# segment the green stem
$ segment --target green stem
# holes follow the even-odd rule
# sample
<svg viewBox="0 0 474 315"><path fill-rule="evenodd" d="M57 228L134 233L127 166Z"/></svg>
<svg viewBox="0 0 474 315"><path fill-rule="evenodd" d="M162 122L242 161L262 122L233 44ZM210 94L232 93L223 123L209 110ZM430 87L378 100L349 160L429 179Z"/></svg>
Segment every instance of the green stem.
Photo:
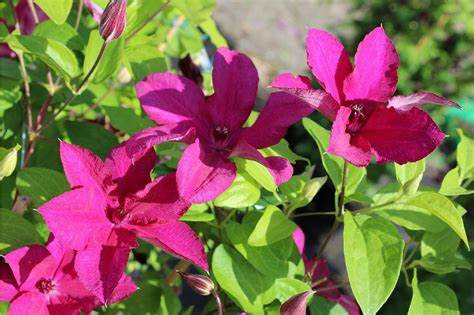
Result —
<svg viewBox="0 0 474 315"><path fill-rule="evenodd" d="M338 204L337 202L338 208L336 209L337 213L336 215L337 217L345 215L344 214L344 204L346 185L348 169L348 165L347 161L344 160L342 175L341 190L338 199Z"/></svg>

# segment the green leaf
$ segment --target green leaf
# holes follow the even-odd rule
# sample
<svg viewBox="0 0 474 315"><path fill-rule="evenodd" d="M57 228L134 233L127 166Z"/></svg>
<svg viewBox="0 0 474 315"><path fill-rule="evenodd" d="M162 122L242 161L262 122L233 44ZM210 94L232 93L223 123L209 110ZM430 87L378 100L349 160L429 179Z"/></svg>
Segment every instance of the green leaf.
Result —
<svg viewBox="0 0 474 315"><path fill-rule="evenodd" d="M430 232L424 232L420 245L421 256L432 255L442 257L450 257L454 256L457 251L460 241L459 236L451 229L448 228L444 230L436 233Z"/></svg>
<svg viewBox="0 0 474 315"><path fill-rule="evenodd" d="M310 309L312 315L348 315L347 311L340 305L336 303L330 301L319 296L315 295L309 305L309 309Z"/></svg>
<svg viewBox="0 0 474 315"><path fill-rule="evenodd" d="M433 192L424 192L410 199L407 203L408 205L412 205L426 210L440 219L444 222L455 231L458 236L462 239L469 249L469 244L467 238L461 214L458 211L450 199L440 194Z"/></svg>
<svg viewBox="0 0 474 315"><path fill-rule="evenodd" d="M446 224L441 220L427 210L423 208L412 205L404 204L391 204L377 209L376 213L381 216L399 225L411 230L423 230L433 232L438 232L443 230L446 228Z"/></svg>
<svg viewBox="0 0 474 315"><path fill-rule="evenodd" d="M308 284L302 281L292 278L281 278L276 280L274 285L272 287L271 291L266 292L267 295L272 294L272 297L276 297L282 304L292 297L298 294L311 290Z"/></svg>
<svg viewBox="0 0 474 315"><path fill-rule="evenodd" d="M417 190L422 179L425 168L425 160L423 159L416 162L411 163L407 163L403 165L400 165L395 163L395 167L397 180L402 186L403 191L408 194L414 194Z"/></svg>
<svg viewBox="0 0 474 315"><path fill-rule="evenodd" d="M119 66L121 61L123 50L123 39L121 36L120 38L109 43L108 43L104 54L97 67L90 79L95 83L99 83L109 78L115 73ZM91 69L96 61L104 41L100 35L98 30L94 30L90 33L87 46L85 50L85 56L83 68L83 73L88 73Z"/></svg>
<svg viewBox="0 0 474 315"><path fill-rule="evenodd" d="M171 4L179 10L185 16L193 21L194 23L199 24L209 19L216 5L216 0L172 0Z"/></svg>
<svg viewBox="0 0 474 315"><path fill-rule="evenodd" d="M299 160L303 160L307 162L309 165L310 161L309 160L295 153L289 148L289 144L287 140L285 139L281 139L279 143L273 146L259 150L262 154L262 155L266 157L275 156L280 156L285 158L292 163L296 163Z"/></svg>
<svg viewBox="0 0 474 315"><path fill-rule="evenodd" d="M417 276L415 271L412 283L413 290L413 294L410 306L408 311L408 315L431 315L435 314L444 315L460 315L456 294L450 288L443 284L435 282L425 282L418 284Z"/></svg>
<svg viewBox="0 0 474 315"><path fill-rule="evenodd" d="M125 52L126 59L127 63L127 67L133 76L134 81L140 81L144 79L147 75L158 72L166 72L168 69L168 65L165 56L154 46L146 44L148 45L141 45L126 47Z"/></svg>
<svg viewBox="0 0 474 315"><path fill-rule="evenodd" d="M66 20L72 8L73 0L34 0L37 5L58 25L65 23Z"/></svg>
<svg viewBox="0 0 474 315"><path fill-rule="evenodd" d="M468 195L474 193L474 190L468 190L462 186L462 180L460 176L460 170L458 166L447 173L443 179L439 192L439 193L444 195L449 196Z"/></svg>
<svg viewBox="0 0 474 315"><path fill-rule="evenodd" d="M372 315L376 313L386 301L396 285L400 272L403 256L404 242L394 226L384 219L379 217L371 217L363 215L353 216L348 210L344 216L344 231L343 235L344 243L344 254L348 275L352 290L364 314Z"/></svg>
<svg viewBox="0 0 474 315"><path fill-rule="evenodd" d="M210 40L214 46L218 48L221 47L228 47L227 41L226 40L224 36L219 31L215 22L212 18L208 18L208 19L201 23L199 26L210 38Z"/></svg>
<svg viewBox="0 0 474 315"><path fill-rule="evenodd" d="M313 121L305 117L302 121L304 127L308 132L317 144L321 157L322 162L324 167L335 187L337 191L340 191L342 183L342 173L344 161L343 159L332 155L326 152L326 150L329 145L330 132ZM356 192L359 185L367 173L365 168L359 168L349 163L346 181L346 197L349 197Z"/></svg>
<svg viewBox="0 0 474 315"><path fill-rule="evenodd" d="M309 204L327 180L327 176L321 177L317 177L309 179L307 175L302 174L293 176L288 182L281 184L280 189L282 193L286 200L289 204L287 209L288 213L292 212L296 209L301 208Z"/></svg>
<svg viewBox="0 0 474 315"><path fill-rule="evenodd" d="M215 218L213 213L211 213L207 212L208 208L206 204L193 204L190 209L186 212L184 216L180 218L181 221L192 222L209 222L214 220Z"/></svg>
<svg viewBox="0 0 474 315"><path fill-rule="evenodd" d="M256 203L260 198L260 189L252 178L247 177L237 174L236 178L231 186L214 200L213 203L218 207L237 208L241 208L248 207Z"/></svg>
<svg viewBox="0 0 474 315"><path fill-rule="evenodd" d="M67 134L72 143L86 148L92 151L103 159L114 146L118 145L118 141L115 135L98 124L86 122L70 121L66 121L65 125Z"/></svg>
<svg viewBox="0 0 474 315"><path fill-rule="evenodd" d="M419 266L432 273L439 274L445 274L453 272L457 269L465 269L470 270L472 267L470 263L465 258L460 255L456 255L448 257L438 257L431 254L424 256L420 259L416 260L411 263L409 267L414 267Z"/></svg>
<svg viewBox="0 0 474 315"><path fill-rule="evenodd" d="M18 152L19 151L21 147L18 145L13 148L8 150L0 147L0 181L5 177L9 176L13 173L15 169L17 164L17 160Z"/></svg>
<svg viewBox="0 0 474 315"><path fill-rule="evenodd" d="M474 140L464 135L463 131L461 129L457 129L459 136L460 134L461 141L457 148L457 159L460 170L460 174L461 180L474 178L474 158L473 160L474 152Z"/></svg>
<svg viewBox="0 0 474 315"><path fill-rule="evenodd" d="M63 44L57 41L47 38L36 36L12 35L8 37L8 45L14 50L19 51L36 56L45 63L63 79L68 82L73 78L79 75L79 66L76 57L72 51Z"/></svg>
<svg viewBox="0 0 474 315"><path fill-rule="evenodd" d="M47 20L36 26L33 32L33 35L51 39L59 42L65 45L70 49L75 50L82 50L84 47L84 43L82 39L77 32L72 26L68 24L64 24L59 27L54 23L50 20Z"/></svg>
<svg viewBox="0 0 474 315"><path fill-rule="evenodd" d="M149 19L156 15L156 12L162 7L165 2L164 0L155 0L151 1L147 0L134 0L127 8L127 27L125 31L125 35L126 37L137 30L139 28Z"/></svg>
<svg viewBox="0 0 474 315"><path fill-rule="evenodd" d="M21 170L17 175L16 184L21 194L30 197L33 205L37 207L56 196L61 194L69 189L69 185L64 175L56 171L50 169L35 167L29 167Z"/></svg>
<svg viewBox="0 0 474 315"><path fill-rule="evenodd" d="M249 237L248 242L249 245L258 247L262 246L266 246L289 237L297 229L297 225L286 217L280 209L274 206L268 206L263 213Z"/></svg>
<svg viewBox="0 0 474 315"><path fill-rule="evenodd" d="M19 215L10 210L0 209L0 254L5 254L23 246L31 244L39 244L43 241L35 228L31 223Z"/></svg>
<svg viewBox="0 0 474 315"><path fill-rule="evenodd" d="M150 119L137 115L133 109L113 106L108 106L102 105L101 108L103 108L109 118L111 123L113 127L130 135L149 127L153 126L154 124Z"/></svg>
<svg viewBox="0 0 474 315"><path fill-rule="evenodd" d="M272 286L272 282L259 272L238 253L233 249L225 245L220 244L215 250L212 257L212 268L213 274L219 285L223 290L227 292L230 298L240 306L243 310L252 314L264 314L263 308L264 303L262 294Z"/></svg>
<svg viewBox="0 0 474 315"><path fill-rule="evenodd" d="M252 246L248 243L249 237L261 216L258 212L249 212L244 218L241 224L231 221L227 223L224 230L227 237L235 248L245 257L249 263L261 273L274 279L286 277L291 277L297 274L304 274L304 269L301 258L291 237L279 241L263 247L258 247Z"/></svg>
<svg viewBox="0 0 474 315"><path fill-rule="evenodd" d="M247 174L251 177L265 189L272 192L276 191L276 184L274 178L266 167L258 162L252 160L240 158L236 157L235 160L236 165L239 173L243 174Z"/></svg>

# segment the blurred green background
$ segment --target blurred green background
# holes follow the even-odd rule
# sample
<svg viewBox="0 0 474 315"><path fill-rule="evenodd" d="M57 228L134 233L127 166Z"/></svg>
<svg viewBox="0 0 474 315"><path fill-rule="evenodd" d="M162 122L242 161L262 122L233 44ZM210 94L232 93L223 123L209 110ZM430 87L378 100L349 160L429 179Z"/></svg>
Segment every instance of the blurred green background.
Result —
<svg viewBox="0 0 474 315"><path fill-rule="evenodd" d="M460 103L464 110L449 109L431 106L426 108L448 136L440 148L427 159L427 170L422 183L438 188L445 174L456 165L454 152L459 139L456 129L460 128L471 138L474 134L474 0L444 1L416 0L399 1L377 0L372 1L356 0L347 1L325 0L314 1L306 0L285 1L281 0L239 1L225 0L218 2L214 16L220 28L232 47L249 54L257 65L261 82L260 96L262 100L272 91L266 88L276 74L288 71L311 76L306 65L305 40L306 31L310 28L321 28L331 31L344 43L351 56L356 52L358 42L371 30L381 24L395 43L400 57L399 80L397 94L407 94L422 90L438 93ZM420 275L426 280L439 280L451 287L458 296L462 314L474 314L474 272L463 271L441 276L426 273ZM317 166L316 175L325 176L315 144L300 124L291 128L287 138L296 152L310 158ZM310 250L314 251L332 223L332 218L319 217L306 217L298 221L308 236ZM411 297L411 289L407 287L401 276L397 289L379 314L406 314L406 306ZM365 187L370 195L394 179L393 165L380 166L370 165L368 171L369 179ZM340 279L345 279L340 236L336 236L326 254L332 268ZM333 200L333 192L327 184L305 211L323 211L331 207ZM474 221L472 210L474 200L473 195L456 199L469 211L465 217L468 236L472 245ZM329 123L316 112L311 118L328 127ZM474 253L464 253L474 263ZM302 171L304 164L297 166L297 171Z"/></svg>

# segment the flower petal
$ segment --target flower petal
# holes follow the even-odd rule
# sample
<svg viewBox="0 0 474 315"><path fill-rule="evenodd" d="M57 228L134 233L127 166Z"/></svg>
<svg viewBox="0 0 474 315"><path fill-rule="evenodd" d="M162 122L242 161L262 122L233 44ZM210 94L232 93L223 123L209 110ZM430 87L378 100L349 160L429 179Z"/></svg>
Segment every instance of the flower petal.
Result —
<svg viewBox="0 0 474 315"><path fill-rule="evenodd" d="M323 30L315 29L310 29L307 34L306 43L307 58L308 64L312 72L324 90L330 94L339 104L343 103L345 99L343 92L343 85L344 79L352 72L352 67L349 56L340 41L331 34Z"/></svg>
<svg viewBox="0 0 474 315"><path fill-rule="evenodd" d="M158 158L153 148L138 152L131 159L127 152L127 144L121 144L111 150L105 160L105 166L112 175L112 178L122 193L133 193L145 187L151 180L150 173L157 162Z"/></svg>
<svg viewBox="0 0 474 315"><path fill-rule="evenodd" d="M170 254L187 260L207 271L208 271L208 265L206 255L201 241L192 229L186 224L182 222L177 221L164 224L159 224L152 226L144 226L136 229L139 237L161 248Z"/></svg>
<svg viewBox="0 0 474 315"><path fill-rule="evenodd" d="M125 207L129 213L127 220L129 224L135 224L138 222L145 222L151 220L157 220L161 222L176 221L183 215L190 206L190 202L183 200L178 193L176 179L176 173L172 173L161 177L148 184L144 190L139 192L131 198L127 198L126 201Z"/></svg>
<svg viewBox="0 0 474 315"><path fill-rule="evenodd" d="M8 310L8 315L51 315L47 307L48 302L46 296L38 292L27 292L21 294L12 301Z"/></svg>
<svg viewBox="0 0 474 315"><path fill-rule="evenodd" d="M357 166L365 166L369 164L371 156L370 153L370 147L368 143L362 139L355 137L351 137L351 135L346 132L346 128L349 123L349 118L351 114L351 109L342 105L332 126L329 146L326 152L342 157L347 161Z"/></svg>
<svg viewBox="0 0 474 315"><path fill-rule="evenodd" d="M179 123L181 124L169 124L145 129L137 133L125 142L126 150L129 157L133 157L141 152L146 151L157 144L174 141L188 143L194 141L195 137L195 129L188 124Z"/></svg>
<svg viewBox="0 0 474 315"><path fill-rule="evenodd" d="M159 124L164 124L177 123L194 119L197 115L204 102L204 95L200 88L192 81L182 76L170 73L156 73L148 76L136 85L136 89L137 95L144 110L152 120Z"/></svg>
<svg viewBox="0 0 474 315"><path fill-rule="evenodd" d="M115 289L121 280L124 274L130 251L130 247L109 246L98 244L93 244L85 249L78 252L76 259L75 266L80 279L86 288L92 292L103 304L110 304L114 297L114 293Z"/></svg>
<svg viewBox="0 0 474 315"><path fill-rule="evenodd" d="M98 23L100 23L101 18L103 11L103 9L96 4L91 0L84 0L84 4L88 10L93 16L94 20Z"/></svg>
<svg viewBox="0 0 474 315"><path fill-rule="evenodd" d="M361 313L360 308L357 303L355 299L351 296L347 295L341 295L337 301L337 303L341 305L348 313L348 315L360 315Z"/></svg>
<svg viewBox="0 0 474 315"><path fill-rule="evenodd" d="M246 56L236 51L230 50L226 48L219 48L215 54L212 75L214 87L214 94L210 97L206 108L212 118L213 122L219 126L226 127L232 130L242 126L247 119L254 105L256 99L258 83L258 73L252 61Z"/></svg>
<svg viewBox="0 0 474 315"><path fill-rule="evenodd" d="M395 96L390 99L388 103L388 107L392 107L398 110L409 110L414 107L419 107L428 104L433 104L452 107L461 108L458 104L434 93L421 91L416 93L404 96L403 95Z"/></svg>
<svg viewBox="0 0 474 315"><path fill-rule="evenodd" d="M177 183L180 194L185 199L195 203L200 203L212 200L228 188L234 181L236 174L236 166L226 158L215 152L209 151L203 148L198 140L189 146L184 152L178 164L177 173Z"/></svg>
<svg viewBox="0 0 474 315"><path fill-rule="evenodd" d="M242 135L244 140L254 147L259 149L278 144L285 135L289 126L293 125L304 117L312 113L314 109L297 97L284 92L276 92L271 94L265 106L259 115L255 123L249 128L244 129Z"/></svg>
<svg viewBox="0 0 474 315"><path fill-rule="evenodd" d="M52 277L58 265L55 259L48 251L45 247L38 245L32 245L23 247L7 254L4 258L10 267L19 287L19 291L23 290L27 291L33 288L36 282L43 277L47 278Z"/></svg>
<svg viewBox="0 0 474 315"><path fill-rule="evenodd" d="M105 197L100 194L95 190L87 188L80 188L65 193L52 199L41 206L38 210L41 213L49 228L58 240L64 245L76 250L81 250L87 245L89 241L94 240L107 238L112 228L112 224L105 215L106 205Z"/></svg>
<svg viewBox="0 0 474 315"><path fill-rule="evenodd" d="M303 292L296 295L292 297L281 305L280 312L281 315L306 315L307 301L315 292L311 290L309 291Z"/></svg>
<svg viewBox="0 0 474 315"><path fill-rule="evenodd" d="M22 34L27 35L31 34L35 28L37 23L35 21L32 10L31 10L27 0L20 0L15 9L15 13L19 23ZM34 6L39 24L49 18L35 3Z"/></svg>
<svg viewBox="0 0 474 315"><path fill-rule="evenodd" d="M269 157L265 158L258 150L244 141L240 141L233 151L231 156L238 156L246 159L250 159L258 162L266 167L269 171L275 180L275 183L277 186L289 180L293 174L293 169L289 161L284 158L280 157Z"/></svg>
<svg viewBox="0 0 474 315"><path fill-rule="evenodd" d="M355 64L354 71L345 79L344 86L344 92L347 100L352 101L365 100L385 103L392 97L397 87L399 58L395 47L391 40L385 33L382 26L376 28L368 34L365 37L359 44L355 57Z"/></svg>
<svg viewBox="0 0 474 315"><path fill-rule="evenodd" d="M18 292L18 286L15 278L11 268L4 260L3 258L0 258L0 302L10 302L15 296Z"/></svg>
<svg viewBox="0 0 474 315"><path fill-rule="evenodd" d="M332 121L335 119L339 105L330 94L322 90L316 90L312 88L309 78L302 76L294 76L290 73L285 73L280 75L271 83L271 87L276 88L298 97L310 106L319 111L329 119Z"/></svg>
<svg viewBox="0 0 474 315"><path fill-rule="evenodd" d="M100 190L104 190L104 181L107 175L102 160L90 151L81 147L64 142L60 142L60 154L65 174L72 188L77 187L88 187Z"/></svg>
<svg viewBox="0 0 474 315"><path fill-rule="evenodd" d="M393 108L389 108L382 106L377 106L366 123L358 133L362 137L368 141L376 157L377 162L381 163L392 161L401 164L417 161L427 156L440 145L445 136L427 113L417 108L413 108L408 111L398 111Z"/></svg>

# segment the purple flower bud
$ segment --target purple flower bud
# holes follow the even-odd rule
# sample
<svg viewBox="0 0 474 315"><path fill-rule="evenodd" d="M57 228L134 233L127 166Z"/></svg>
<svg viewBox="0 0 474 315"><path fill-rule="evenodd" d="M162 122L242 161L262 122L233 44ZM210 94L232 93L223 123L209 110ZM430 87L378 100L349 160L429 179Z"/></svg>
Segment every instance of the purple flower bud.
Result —
<svg viewBox="0 0 474 315"><path fill-rule="evenodd" d="M307 301L314 293L315 292L310 290L296 295L292 297L284 303L281 305L280 312L281 315L306 315L306 309Z"/></svg>
<svg viewBox="0 0 474 315"><path fill-rule="evenodd" d="M105 9L101 17L100 22L100 34L105 41L109 42L117 38L121 35L125 28L126 24L126 16L127 0L111 0Z"/></svg>
<svg viewBox="0 0 474 315"><path fill-rule="evenodd" d="M197 293L203 296L206 296L211 294L215 288L214 285L213 281L208 277L203 275L191 274L178 271L178 272L187 285Z"/></svg>

